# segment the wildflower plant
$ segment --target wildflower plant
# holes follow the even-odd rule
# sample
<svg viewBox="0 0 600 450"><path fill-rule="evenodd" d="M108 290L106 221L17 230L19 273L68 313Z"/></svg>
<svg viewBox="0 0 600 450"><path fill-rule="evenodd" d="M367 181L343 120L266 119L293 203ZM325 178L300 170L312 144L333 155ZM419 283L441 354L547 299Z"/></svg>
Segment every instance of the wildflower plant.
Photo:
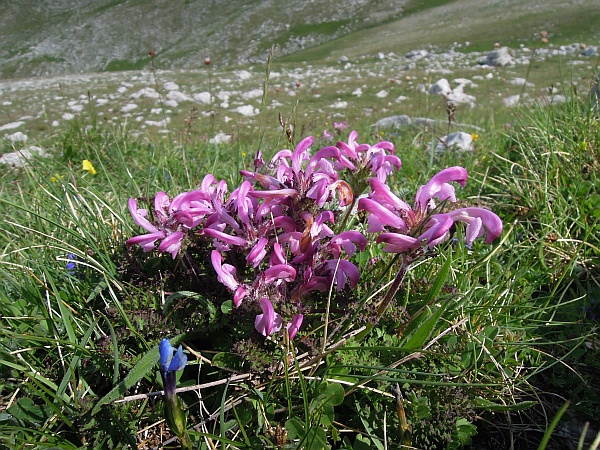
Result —
<svg viewBox="0 0 600 450"><path fill-rule="evenodd" d="M254 170L241 170L244 181L230 192L225 181L217 181L212 174L206 175L196 190L181 193L170 199L164 191L155 195L153 213L140 207L136 198L129 199L129 209L136 224L149 233L129 238L127 245L140 245L146 253L155 249L190 260L187 249L201 242L208 249L216 280L229 291L234 308L254 314L254 328L259 334L272 339L293 338L304 327L306 314L324 307L311 294L354 289L361 279L352 256L367 248L368 238L360 230L365 227L348 217L357 209L367 213L367 236L375 235L376 244L384 244L383 252L406 255L411 262L427 250L449 239L452 226L457 222L466 223L465 242L469 245L478 237L486 236L486 243L491 243L502 232L502 223L496 214L483 208L461 208L443 213L442 206L457 201L453 182L465 186L468 171L461 167L451 167L440 172L418 190L412 206L395 195L386 183L389 176L402 165L391 142L383 141L374 145L358 143L358 134L353 130L346 141L324 147L311 154L312 137L304 138L293 150L283 149L266 162L260 150L254 157ZM395 288L405 272L401 270ZM386 305L385 300L380 307L380 314Z"/></svg>

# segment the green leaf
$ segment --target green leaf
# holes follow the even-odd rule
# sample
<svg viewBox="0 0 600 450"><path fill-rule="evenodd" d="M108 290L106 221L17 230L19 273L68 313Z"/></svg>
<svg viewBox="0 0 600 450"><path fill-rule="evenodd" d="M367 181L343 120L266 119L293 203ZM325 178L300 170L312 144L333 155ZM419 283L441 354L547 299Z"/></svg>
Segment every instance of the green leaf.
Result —
<svg viewBox="0 0 600 450"><path fill-rule="evenodd" d="M323 382L319 387L319 397L323 396L329 404L333 406L337 406L341 404L344 400L345 395L345 391L341 384L333 382Z"/></svg>
<svg viewBox="0 0 600 450"><path fill-rule="evenodd" d="M242 359L238 356L231 353L222 352L216 354L213 358L211 362L213 366L221 368L235 371L240 372L244 369L243 365L244 363Z"/></svg>
<svg viewBox="0 0 600 450"><path fill-rule="evenodd" d="M64 376L62 381L57 390L57 396L63 396L67 387L69 381L72 377L75 372L76 367L78 366L82 356L82 351L87 345L92 333L94 330L99 320L95 320L90 326L82 338L78 349L76 350L75 355L71 361L69 367Z"/></svg>
<svg viewBox="0 0 600 450"><path fill-rule="evenodd" d="M143 356L124 379L99 401L94 407L92 411L92 416L98 413L103 405L110 403L125 394L127 390L148 374L159 361L159 354L158 345L155 346ZM182 334L177 336L170 340L172 345L176 345L186 335Z"/></svg>
<svg viewBox="0 0 600 450"><path fill-rule="evenodd" d="M440 317L449 305L454 299L450 298L434 311L432 315L425 320L417 327L415 332L409 339L407 343L403 345L404 348L412 350L421 348L433 332ZM425 304L431 303L439 294L444 284L450 269L452 258L449 254L444 265L438 274L426 298Z"/></svg>
<svg viewBox="0 0 600 450"><path fill-rule="evenodd" d="M299 420L295 418L293 418L286 421L285 428L288 433L288 437L292 440L297 439L301 439L304 437L305 433L304 427L304 423Z"/></svg>
<svg viewBox="0 0 600 450"><path fill-rule="evenodd" d="M232 300L226 300L221 306L221 310L223 314L230 314L233 309L233 304Z"/></svg>

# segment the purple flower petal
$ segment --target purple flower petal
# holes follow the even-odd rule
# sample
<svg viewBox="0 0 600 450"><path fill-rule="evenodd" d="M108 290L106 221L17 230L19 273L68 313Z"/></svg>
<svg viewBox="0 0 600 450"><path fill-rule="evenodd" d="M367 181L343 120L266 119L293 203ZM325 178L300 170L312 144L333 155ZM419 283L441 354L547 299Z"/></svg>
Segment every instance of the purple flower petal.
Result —
<svg viewBox="0 0 600 450"><path fill-rule="evenodd" d="M293 316L292 321L287 326L289 339L291 340L294 338L298 331L303 321L303 316L302 314L298 314Z"/></svg>
<svg viewBox="0 0 600 450"><path fill-rule="evenodd" d="M172 233L164 239L161 243L158 248L159 251L164 252L171 253L173 259L175 259L179 250L181 247L184 236L185 237L184 233L180 231L175 231L177 232Z"/></svg>
<svg viewBox="0 0 600 450"><path fill-rule="evenodd" d="M417 239L413 237L402 234L394 233L381 233L377 238L377 243L385 243L386 245L383 249L384 252L391 253L405 253L420 247L422 243Z"/></svg>
<svg viewBox="0 0 600 450"><path fill-rule="evenodd" d="M239 284L235 277L236 273L236 268L228 264L222 264L223 258L221 254L218 251L214 250L211 253L211 260L213 267L217 273L217 280L234 292L239 286Z"/></svg>
<svg viewBox="0 0 600 450"><path fill-rule="evenodd" d="M447 213L454 221L461 221L467 223L466 232L466 241L467 245L471 245L476 238L483 236L483 227L486 231L486 236L485 243L489 244L501 234L503 227L502 220L494 213L486 209L474 207L468 207L455 210Z"/></svg>
<svg viewBox="0 0 600 450"><path fill-rule="evenodd" d="M263 297L260 301L260 306L263 313L256 316L255 321L255 329L264 336L268 336L274 332L278 332L282 326L282 320L280 315L274 312L273 306L269 299Z"/></svg>

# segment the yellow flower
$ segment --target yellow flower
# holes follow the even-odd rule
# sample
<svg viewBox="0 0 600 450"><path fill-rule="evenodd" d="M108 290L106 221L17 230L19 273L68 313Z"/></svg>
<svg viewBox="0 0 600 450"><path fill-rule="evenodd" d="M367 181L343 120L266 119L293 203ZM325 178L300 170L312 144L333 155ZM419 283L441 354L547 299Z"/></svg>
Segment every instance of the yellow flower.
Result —
<svg viewBox="0 0 600 450"><path fill-rule="evenodd" d="M478 134L474 133L472 133L471 136L473 141L477 141L479 137Z"/></svg>
<svg viewBox="0 0 600 450"><path fill-rule="evenodd" d="M50 178L50 181L55 183L58 182L63 179L63 176L59 175L60 174L56 174Z"/></svg>
<svg viewBox="0 0 600 450"><path fill-rule="evenodd" d="M246 152L243 152L241 153L242 157L246 157L247 156Z"/></svg>
<svg viewBox="0 0 600 450"><path fill-rule="evenodd" d="M88 171L91 175L95 175L97 173L94 167L90 161L88 160L83 160L82 165L82 170Z"/></svg>

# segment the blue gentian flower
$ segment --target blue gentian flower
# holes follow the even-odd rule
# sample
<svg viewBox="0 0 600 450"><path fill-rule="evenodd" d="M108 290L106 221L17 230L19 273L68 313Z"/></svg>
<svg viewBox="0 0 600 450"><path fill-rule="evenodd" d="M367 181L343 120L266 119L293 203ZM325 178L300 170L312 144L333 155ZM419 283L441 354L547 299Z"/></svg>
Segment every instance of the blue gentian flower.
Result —
<svg viewBox="0 0 600 450"><path fill-rule="evenodd" d="M159 350L160 357L159 361L161 374L164 386L165 396L170 399L174 398L176 386L176 371L183 370L187 363L187 356L184 354L181 346L176 350L170 343L168 339L165 338L160 341Z"/></svg>
<svg viewBox="0 0 600 450"><path fill-rule="evenodd" d="M66 264L66 268L69 274L73 276L74 274L75 276L76 268L76 263L73 261L77 260L77 258L75 254L71 253L70 252L67 256L68 260L70 261Z"/></svg>

